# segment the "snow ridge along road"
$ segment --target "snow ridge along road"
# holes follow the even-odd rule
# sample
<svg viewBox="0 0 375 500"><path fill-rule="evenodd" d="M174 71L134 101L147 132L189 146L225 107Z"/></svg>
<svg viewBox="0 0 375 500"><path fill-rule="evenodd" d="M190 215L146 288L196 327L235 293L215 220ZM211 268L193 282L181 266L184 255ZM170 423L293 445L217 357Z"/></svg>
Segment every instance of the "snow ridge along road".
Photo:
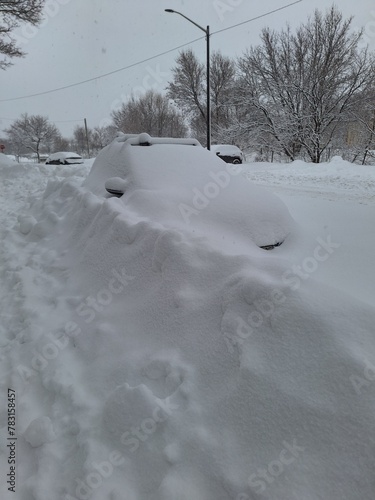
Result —
<svg viewBox="0 0 375 500"><path fill-rule="evenodd" d="M250 180L258 184L271 187L274 192L281 194L303 196L323 199L331 201L353 201L357 203L369 205L375 204L375 183L374 166L365 166L353 164L344 161L338 157L334 157L331 162L315 165L305 163L301 161L295 161L289 164L266 163L244 164L244 175Z"/></svg>

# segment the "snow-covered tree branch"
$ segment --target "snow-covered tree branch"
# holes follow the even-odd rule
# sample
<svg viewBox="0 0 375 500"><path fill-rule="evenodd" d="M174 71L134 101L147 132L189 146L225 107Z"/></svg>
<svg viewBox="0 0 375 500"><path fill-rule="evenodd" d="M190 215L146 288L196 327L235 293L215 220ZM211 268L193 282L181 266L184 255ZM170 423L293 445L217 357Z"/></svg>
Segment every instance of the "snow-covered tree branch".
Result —
<svg viewBox="0 0 375 500"><path fill-rule="evenodd" d="M61 136L55 125L50 123L47 117L36 115L29 115L25 113L6 130L9 140L14 144L29 150L36 154L39 162L41 150L43 148L50 150L53 144Z"/></svg>
<svg viewBox="0 0 375 500"><path fill-rule="evenodd" d="M371 85L373 78L373 59L366 50L358 49L362 32L351 33L351 18L344 20L342 14L333 6L324 16L318 11L293 34L289 27L278 33L267 28L263 30L261 38L262 43L257 47L249 49L239 61L240 83L241 91L236 94L238 103L248 108L248 127L250 131L254 126L251 116L253 110L257 110L263 117L263 124L268 133L272 136L291 160L295 159L302 149L306 151L312 162L318 163L323 153L330 143L337 127L346 119L353 101Z"/></svg>
<svg viewBox="0 0 375 500"><path fill-rule="evenodd" d="M21 57L26 54L21 50L12 34L17 27L24 23L29 23L33 25L38 25L42 20L42 11L44 6L45 0L1 0L0 5L0 53L5 56L3 60L0 60L0 69L5 69L11 65L11 59L15 57Z"/></svg>

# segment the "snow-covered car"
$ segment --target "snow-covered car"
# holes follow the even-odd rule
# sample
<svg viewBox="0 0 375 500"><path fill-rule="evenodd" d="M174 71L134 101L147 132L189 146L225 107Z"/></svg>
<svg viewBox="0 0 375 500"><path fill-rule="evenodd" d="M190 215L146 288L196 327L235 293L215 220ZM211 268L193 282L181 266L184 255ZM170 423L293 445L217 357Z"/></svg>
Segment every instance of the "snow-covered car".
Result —
<svg viewBox="0 0 375 500"><path fill-rule="evenodd" d="M235 145L220 144L218 145L211 145L211 151L215 153L221 159L228 163L239 164L243 163L244 156L241 150Z"/></svg>
<svg viewBox="0 0 375 500"><path fill-rule="evenodd" d="M57 152L52 154L47 158L47 159L45 163L48 164L59 165L82 164L84 161L82 157L76 153L72 152Z"/></svg>
<svg viewBox="0 0 375 500"><path fill-rule="evenodd" d="M293 221L286 206L275 195L263 188L252 183L242 175L242 166L227 164L205 148L195 139L155 138L143 133L138 135L121 135L101 151L96 158L84 186L97 195L109 197L114 194L126 208L126 213L135 215L141 220L153 221L170 229L189 231L195 236L206 238L221 248L233 253L246 252L250 241L259 247L266 249L271 249L283 243L293 227Z"/></svg>

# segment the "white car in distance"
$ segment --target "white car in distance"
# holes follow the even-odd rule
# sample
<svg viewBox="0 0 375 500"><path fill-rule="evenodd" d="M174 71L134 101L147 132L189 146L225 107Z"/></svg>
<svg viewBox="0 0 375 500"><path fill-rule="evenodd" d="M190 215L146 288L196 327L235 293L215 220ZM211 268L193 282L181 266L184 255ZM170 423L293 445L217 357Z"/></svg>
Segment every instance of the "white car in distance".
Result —
<svg viewBox="0 0 375 500"><path fill-rule="evenodd" d="M47 158L45 164L59 165L82 164L84 161L82 157L76 153L72 152L57 152L52 154Z"/></svg>

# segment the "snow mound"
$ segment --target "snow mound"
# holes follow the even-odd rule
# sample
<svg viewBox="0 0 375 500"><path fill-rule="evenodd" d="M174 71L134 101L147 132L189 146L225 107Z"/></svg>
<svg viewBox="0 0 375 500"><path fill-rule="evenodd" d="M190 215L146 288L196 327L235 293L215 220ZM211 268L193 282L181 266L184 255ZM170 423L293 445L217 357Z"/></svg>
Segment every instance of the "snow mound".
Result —
<svg viewBox="0 0 375 500"><path fill-rule="evenodd" d="M330 163L341 163L343 162L343 158L341 156L335 155L337 156L333 156L330 160Z"/></svg>
<svg viewBox="0 0 375 500"><path fill-rule="evenodd" d="M52 177L45 191L33 200L27 214L35 219L20 219L22 230L8 233L8 251L7 293L2 300L7 312L17 313L11 321L6 316L4 348L10 364L8 376L18 396L18 424L30 446L17 456L23 479L21 498L40 500L82 499L105 500L247 500L264 497L270 500L373 499L374 427L375 399L371 397L375 375L374 309L314 280L302 278L300 266L290 260L288 246L298 243L298 236L270 253L250 245L247 252L233 255L207 240L145 215L137 202L137 212L121 200L92 193L78 177L64 179ZM341 249L328 237L317 242L303 264L306 274Z"/></svg>
<svg viewBox="0 0 375 500"><path fill-rule="evenodd" d="M11 167L15 165L15 161L11 159L6 155L4 153L0 153L0 169L4 168L5 167Z"/></svg>
<svg viewBox="0 0 375 500"><path fill-rule="evenodd" d="M322 198L334 201L339 200L359 202L368 205L375 204L375 166L354 164L344 160L340 160L338 156L334 161L317 164L306 163L298 160L288 164L262 163L244 164L244 176L258 185L264 184L278 194L278 188L283 187L280 192L299 195L304 194L311 197Z"/></svg>

